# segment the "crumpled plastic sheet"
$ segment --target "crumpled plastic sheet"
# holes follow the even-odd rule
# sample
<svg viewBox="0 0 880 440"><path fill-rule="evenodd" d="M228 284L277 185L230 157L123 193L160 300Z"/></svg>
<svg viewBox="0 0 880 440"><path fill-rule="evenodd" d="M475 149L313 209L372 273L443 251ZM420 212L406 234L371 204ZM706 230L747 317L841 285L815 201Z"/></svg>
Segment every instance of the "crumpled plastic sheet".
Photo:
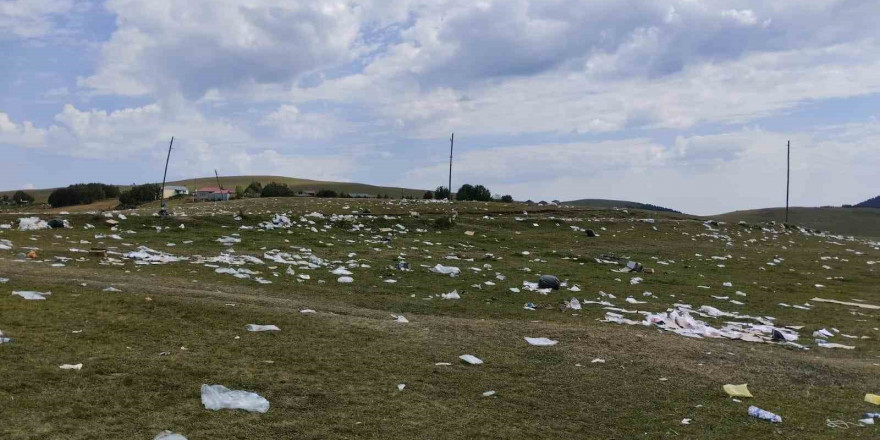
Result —
<svg viewBox="0 0 880 440"><path fill-rule="evenodd" d="M528 344L535 346L552 346L558 344L558 341L543 337L538 338L524 337Z"/></svg>
<svg viewBox="0 0 880 440"><path fill-rule="evenodd" d="M0 239L0 250L10 250L13 248L13 244L10 240L6 239Z"/></svg>
<svg viewBox="0 0 880 440"><path fill-rule="evenodd" d="M280 331L280 328L274 325L264 325L252 324L248 324L246 327L247 331L253 332L274 331Z"/></svg>
<svg viewBox="0 0 880 440"><path fill-rule="evenodd" d="M269 409L270 405L269 401L263 397L255 393L241 390L231 390L221 385L213 385L201 384L201 400L206 409L214 410L227 409L241 409L252 412L266 413Z"/></svg>
<svg viewBox="0 0 880 440"><path fill-rule="evenodd" d="M19 225L18 230L21 231L39 230L46 229L50 229L48 222L37 217L27 217L23 218L19 218Z"/></svg>
<svg viewBox="0 0 880 440"><path fill-rule="evenodd" d="M438 264L429 270L431 270L431 272L449 275L454 277L458 275L462 271L457 267L449 266L445 266Z"/></svg>
<svg viewBox="0 0 880 440"><path fill-rule="evenodd" d="M174 433L168 430L161 432L152 440L187 440L187 438L180 434Z"/></svg>
<svg viewBox="0 0 880 440"><path fill-rule="evenodd" d="M683 336L697 338L723 338L743 340L749 342L774 342L773 337L774 331L784 337L785 343L800 348L806 348L801 345L793 342L798 339L798 333L790 329L775 326L771 324L756 324L730 321L722 328L715 328L702 321L695 319L691 316L692 310L680 306L665 313L654 314L646 312L636 312L647 316L642 321L627 319L618 313L606 312L605 322L611 322L620 324L633 325L656 326L664 330L674 332ZM708 306L704 306L700 309L714 314L720 312L722 316L728 316L740 319L750 318L766 321L762 318L752 317L723 312ZM706 313L707 317L713 315Z"/></svg>
<svg viewBox="0 0 880 440"><path fill-rule="evenodd" d="M136 264L164 264L182 261L187 259L184 257L180 257L160 251L157 251L145 246L140 246L134 251L123 254L123 257L136 260Z"/></svg>
<svg viewBox="0 0 880 440"><path fill-rule="evenodd" d="M16 295L21 297L27 300L46 300L46 296L52 294L49 292L23 291L13 291L11 295Z"/></svg>

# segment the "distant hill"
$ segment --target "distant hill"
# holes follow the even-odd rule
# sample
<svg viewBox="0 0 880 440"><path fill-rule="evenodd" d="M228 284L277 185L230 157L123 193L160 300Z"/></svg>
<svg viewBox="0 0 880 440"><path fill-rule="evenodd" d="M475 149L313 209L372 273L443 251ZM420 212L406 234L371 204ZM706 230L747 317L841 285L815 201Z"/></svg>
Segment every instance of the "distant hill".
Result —
<svg viewBox="0 0 880 440"><path fill-rule="evenodd" d="M614 208L637 209L681 214L681 212L672 209L644 203L605 199L580 199L571 201L563 202L567 205L582 206L587 206L601 208Z"/></svg>
<svg viewBox="0 0 880 440"><path fill-rule="evenodd" d="M394 198L399 198L403 195L411 197L421 198L426 190L422 189L413 189L394 187L384 187L358 183L321 181L278 176L229 176L220 178L220 183L224 188L233 189L237 186L246 187L251 181L257 181L264 185L273 182L284 183L296 191L319 190L324 189L353 194L357 193L373 195L386 194ZM196 188L217 186L217 181L215 177L201 177L197 178L167 182L166 185L185 186L191 191ZM55 188L24 190L35 198L35 203L46 203L49 195ZM0 195L6 194L11 196L16 190L0 191ZM131 185L118 185L123 191ZM70 182L74 183L88 183L86 182ZM137 182L140 183L154 183L152 182Z"/></svg>
<svg viewBox="0 0 880 440"><path fill-rule="evenodd" d="M792 207L789 214L789 223L801 225L814 229L824 230L839 234L863 236L868 237L880 237L880 209L874 208L850 208L828 207L817 208L799 207ZM764 209L738 211L706 217L714 219L734 223L741 221L752 223L768 222L770 221L783 222L785 218L785 208L768 208Z"/></svg>
<svg viewBox="0 0 880 440"><path fill-rule="evenodd" d="M855 205L854 206L854 207L861 208L880 208L880 196L876 196L878 197L875 197Z"/></svg>

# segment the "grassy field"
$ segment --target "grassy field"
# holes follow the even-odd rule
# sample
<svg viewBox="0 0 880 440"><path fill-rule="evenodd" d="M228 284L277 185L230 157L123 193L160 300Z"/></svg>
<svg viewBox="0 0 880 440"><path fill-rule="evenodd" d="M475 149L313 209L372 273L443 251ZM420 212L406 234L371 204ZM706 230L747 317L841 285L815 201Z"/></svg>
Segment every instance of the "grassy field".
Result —
<svg viewBox="0 0 880 440"><path fill-rule="evenodd" d="M174 203L172 218L154 217L155 207L126 212L114 231L100 215L81 213L68 215L72 229L17 231L13 224L20 214L0 213L0 240L10 240L13 249L0 251L0 316L0 330L14 341L0 346L0 439L150 439L165 428L191 439L454 438L553 439L560 438L877 438L877 428L857 426L863 413L880 409L863 401L865 393L880 393L880 311L811 301L816 297L880 305L880 242L809 234L779 226L713 225L658 213L484 203L431 203L394 201L290 198L241 200L224 203ZM801 326L798 342L810 349L738 340L688 338L652 327L601 322L610 308L661 313L675 304L708 305L729 312L772 318L775 326ZM205 409L200 402L200 384L216 384L260 394L272 404L267 414ZM122 255L143 246L187 259L165 264L141 264ZM547 295L518 289L542 274L555 274L569 285ZM619 266L595 262L608 254L639 261L653 272L618 273ZM828 341L854 346L855 350L819 348L810 334L823 328L839 332ZM721 391L725 383L747 383L755 398L736 403ZM750 404L781 414L784 423L773 424L746 416ZM317 266L276 263L265 256L275 249ZM293 227L272 229L259 226L277 213L288 213ZM52 291L46 301L28 301L9 294L14 290ZM222 255L260 258L241 265L200 260ZM461 276L451 277L428 270L437 263L461 268ZM252 270L247 280L215 272L218 267ZM560 342L550 347L529 346L523 337L547 337ZM331 270L342 265L353 273L351 284L341 284ZM281 332L248 333L246 324L275 324ZM571 297L612 305L585 304L581 311L564 308ZM484 365L465 365L457 357L468 353L483 359ZM107 247L109 260L75 251ZM718 328L731 319L696 317ZM849 422L849 429L827 427L827 419ZM455 225L445 228L434 220L456 215ZM228 245L216 240L236 233L242 242ZM600 237L590 238L570 226L594 229ZM58 365L83 363L81 371L60 370ZM438 296L456 289L460 300L444 300ZM407 261L413 271L396 270L398 261ZM806 311L778 304L810 305ZM394 315L404 315L410 323L396 323ZM24 257L34 247L38 258Z"/></svg>
<svg viewBox="0 0 880 440"><path fill-rule="evenodd" d="M830 231L841 234L874 237L880 237L880 209L870 208L847 208L831 207L823 208L791 207L789 214L789 222L806 226L810 228ZM785 221L785 208L768 208L763 209L732 212L710 217L715 219L735 223L739 221L754 222L768 222L772 221L781 222Z"/></svg>
<svg viewBox="0 0 880 440"><path fill-rule="evenodd" d="M311 190L315 191L323 189L333 190L337 192L372 194L386 194L399 199L402 195L421 198L426 190L377 186L359 183L320 181L278 176L255 176L221 176L219 180L221 185L227 189L233 189L237 186L247 187L252 181L257 181L264 185L273 182L284 183L295 190ZM166 185L186 186L191 192L194 188L209 187L217 187L217 179L213 177L202 177L177 181L167 182ZM55 188L26 190L34 197L36 203L46 203L50 194ZM0 196L5 195L12 196L15 190L0 191ZM128 189L131 185L119 185L121 191Z"/></svg>

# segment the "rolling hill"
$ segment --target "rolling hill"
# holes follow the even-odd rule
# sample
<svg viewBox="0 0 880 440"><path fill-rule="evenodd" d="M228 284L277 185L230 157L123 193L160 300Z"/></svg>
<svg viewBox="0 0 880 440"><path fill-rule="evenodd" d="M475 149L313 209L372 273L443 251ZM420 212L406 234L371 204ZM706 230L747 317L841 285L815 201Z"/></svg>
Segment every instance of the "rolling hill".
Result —
<svg viewBox="0 0 880 440"><path fill-rule="evenodd" d="M802 207L792 207L789 214L789 223L801 225L814 229L824 230L839 234L854 235L870 237L880 237L880 209L874 208L849 208L827 207L818 208ZM744 221L754 223L774 221L781 222L785 220L785 208L767 208L762 209L738 211L706 217L712 219L730 222Z"/></svg>
<svg viewBox="0 0 880 440"><path fill-rule="evenodd" d="M220 183L224 188L233 189L237 186L246 187L251 181L257 181L264 185L272 182L285 183L295 191L317 190L326 189L338 192L372 194L387 194L398 199L402 195L421 198L426 190L405 188L376 186L367 184L348 182L336 182L312 180L278 176L229 176L220 178ZM191 191L195 188L208 187L217 187L217 181L215 177L200 177L191 179L180 180L167 182L166 185L185 186ZM34 197L36 203L46 203L50 193L57 188L44 188L46 189L25 190ZM0 195L11 195L17 190L0 191ZM121 191L127 189L131 185L118 185Z"/></svg>
<svg viewBox="0 0 880 440"><path fill-rule="evenodd" d="M876 196L878 197L875 197L855 205L854 206L854 207L861 208L880 208L880 196Z"/></svg>
<svg viewBox="0 0 880 440"><path fill-rule="evenodd" d="M628 201L604 199L581 199L571 201L563 202L567 205L582 206L601 208L614 208L637 209L656 211L663 212L677 213L681 214L681 212L671 209L654 205Z"/></svg>

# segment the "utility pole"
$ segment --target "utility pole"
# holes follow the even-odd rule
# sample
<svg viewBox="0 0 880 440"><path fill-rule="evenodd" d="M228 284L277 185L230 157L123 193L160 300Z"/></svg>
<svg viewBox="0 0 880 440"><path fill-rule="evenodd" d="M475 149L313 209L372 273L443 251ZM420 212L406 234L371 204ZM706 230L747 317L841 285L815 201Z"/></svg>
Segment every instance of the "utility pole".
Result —
<svg viewBox="0 0 880 440"><path fill-rule="evenodd" d="M219 179L219 175L216 169L215 170L215 178L216 178L219 189L222 190L224 189L221 184Z"/></svg>
<svg viewBox="0 0 880 440"><path fill-rule="evenodd" d="M166 163L163 176L162 191L162 198L164 202L164 192L167 174L168 165L170 160L170 155L173 143L174 137L172 136L167 155L166 159Z"/></svg>
<svg viewBox="0 0 880 440"><path fill-rule="evenodd" d="M448 200L452 200L451 185L452 165L453 155L454 133L454 131L450 138L450 160L449 169L448 192Z"/></svg>
<svg viewBox="0 0 880 440"><path fill-rule="evenodd" d="M785 223L788 223L789 219L789 201L790 179L790 139L787 144L787 173L786 196L786 202L785 219Z"/></svg>
<svg viewBox="0 0 880 440"><path fill-rule="evenodd" d="M167 175L167 171L170 159L170 155L173 144L174 137L172 136L169 147L166 159L166 163L163 176L162 188L160 198L160 215L167 215L167 209L164 194L165 187Z"/></svg>

